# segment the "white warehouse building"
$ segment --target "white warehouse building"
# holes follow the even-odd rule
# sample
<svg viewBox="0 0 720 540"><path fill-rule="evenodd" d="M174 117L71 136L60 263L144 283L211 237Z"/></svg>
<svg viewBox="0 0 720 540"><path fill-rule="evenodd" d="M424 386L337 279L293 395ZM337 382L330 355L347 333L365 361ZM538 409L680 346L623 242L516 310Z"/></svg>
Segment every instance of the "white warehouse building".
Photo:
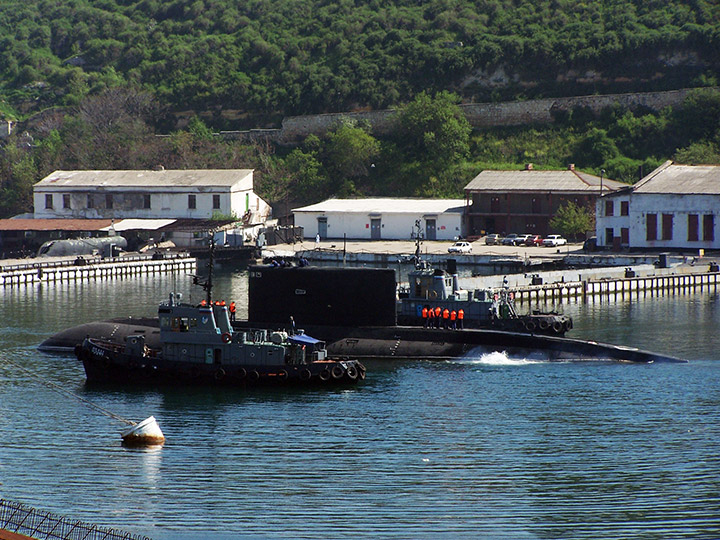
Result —
<svg viewBox="0 0 720 540"><path fill-rule="evenodd" d="M410 239L413 233L416 221L420 222L421 229L427 240L452 240L463 235L463 215L466 201L459 199L412 199L390 198L370 198L366 199L331 199L309 206L293 209L294 225L303 227L305 238L313 238L319 234L322 239L336 238L379 240L403 240Z"/></svg>
<svg viewBox="0 0 720 540"><path fill-rule="evenodd" d="M245 223L261 223L270 213L270 206L253 192L253 169L177 170L158 170L95 170L55 171L34 185L34 218L123 219L127 218L154 219L182 218L191 219L209 219L220 216L242 218Z"/></svg>
<svg viewBox="0 0 720 540"><path fill-rule="evenodd" d="M720 212L720 166L677 165L668 161L634 185L599 198L596 203L596 233L598 246L611 247L616 250L623 248L658 249L720 249L720 235L716 229Z"/></svg>

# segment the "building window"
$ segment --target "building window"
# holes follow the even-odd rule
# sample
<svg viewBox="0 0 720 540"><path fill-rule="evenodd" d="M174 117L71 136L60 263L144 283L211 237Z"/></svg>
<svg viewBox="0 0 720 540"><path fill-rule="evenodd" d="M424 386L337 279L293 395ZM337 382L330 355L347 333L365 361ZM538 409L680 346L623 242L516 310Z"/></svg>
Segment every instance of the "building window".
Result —
<svg viewBox="0 0 720 540"><path fill-rule="evenodd" d="M220 209L220 195L216 194L214 194L213 197L213 209Z"/></svg>
<svg viewBox="0 0 720 540"><path fill-rule="evenodd" d="M196 209L196 195L192 194L191 194L189 195L188 196L188 208L191 209Z"/></svg>
<svg viewBox="0 0 720 540"><path fill-rule="evenodd" d="M699 216L695 214L688 214L688 241L699 241Z"/></svg>
<svg viewBox="0 0 720 540"><path fill-rule="evenodd" d="M621 228L621 244L625 245L629 245L629 228Z"/></svg>
<svg viewBox="0 0 720 540"><path fill-rule="evenodd" d="M629 214L629 201L621 201L621 216L628 216Z"/></svg>
<svg viewBox="0 0 720 540"><path fill-rule="evenodd" d="M646 241L653 241L657 240L657 214L646 214Z"/></svg>
<svg viewBox="0 0 720 540"><path fill-rule="evenodd" d="M714 241L714 215L708 214L703 216L703 240L706 241L710 241L710 242Z"/></svg>
<svg viewBox="0 0 720 540"><path fill-rule="evenodd" d="M63 208L66 209L70 209L71 207L70 195L68 194L63 194Z"/></svg>
<svg viewBox="0 0 720 540"><path fill-rule="evenodd" d="M151 197L149 194L145 194L144 196L143 194L143 207L146 209L150 209L151 207Z"/></svg>
<svg viewBox="0 0 720 540"><path fill-rule="evenodd" d="M496 213L500 211L500 198L498 197L491 197L490 206L490 210L492 213Z"/></svg>
<svg viewBox="0 0 720 540"><path fill-rule="evenodd" d="M609 246L613 245L614 241L614 232L613 228L606 228L605 231L605 245Z"/></svg>
<svg viewBox="0 0 720 540"><path fill-rule="evenodd" d="M662 240L672 240L673 236L673 214L662 214Z"/></svg>
<svg viewBox="0 0 720 540"><path fill-rule="evenodd" d="M46 194L45 197L45 208L48 209L52 209L53 207L53 195L51 194Z"/></svg>
<svg viewBox="0 0 720 540"><path fill-rule="evenodd" d="M609 200L605 201L605 215L608 216L613 216L614 212L614 204L612 200Z"/></svg>
<svg viewBox="0 0 720 540"><path fill-rule="evenodd" d="M111 194L106 194L105 196L105 200L106 208L108 209L112 209L113 207L113 195Z"/></svg>
<svg viewBox="0 0 720 540"><path fill-rule="evenodd" d="M87 208L94 208L94 204L93 197L91 194L88 194L87 197Z"/></svg>

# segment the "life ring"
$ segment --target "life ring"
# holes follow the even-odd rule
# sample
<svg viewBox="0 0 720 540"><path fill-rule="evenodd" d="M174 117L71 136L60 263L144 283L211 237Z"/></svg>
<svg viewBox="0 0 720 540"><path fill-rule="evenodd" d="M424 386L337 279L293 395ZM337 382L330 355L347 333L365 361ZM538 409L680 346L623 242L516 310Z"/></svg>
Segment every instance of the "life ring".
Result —
<svg viewBox="0 0 720 540"><path fill-rule="evenodd" d="M307 381L311 379L312 374L309 369L305 368L300 373L300 379L303 381Z"/></svg>
<svg viewBox="0 0 720 540"><path fill-rule="evenodd" d="M224 370L225 369L220 368L219 369L215 371L214 376L215 380L219 381L223 379L224 378L226 374Z"/></svg>
<svg viewBox="0 0 720 540"><path fill-rule="evenodd" d="M248 375L250 380L254 382L258 381L260 379L260 375L257 370L251 370Z"/></svg>
<svg viewBox="0 0 720 540"><path fill-rule="evenodd" d="M345 371L341 365L337 364L335 365L334 365L331 371L331 374L334 379L338 379L342 378L345 372Z"/></svg>
<svg viewBox="0 0 720 540"><path fill-rule="evenodd" d="M561 333L563 329L563 323L559 321L555 321L553 324L553 328L554 332L559 333Z"/></svg>
<svg viewBox="0 0 720 540"><path fill-rule="evenodd" d="M534 321L530 320L526 321L525 321L524 325L526 330L530 332L531 332L535 331L536 327L536 325Z"/></svg>
<svg viewBox="0 0 720 540"><path fill-rule="evenodd" d="M232 338L231 334L226 332L227 333L223 333L221 337L222 337L222 341L227 344L228 343L230 343Z"/></svg>
<svg viewBox="0 0 720 540"><path fill-rule="evenodd" d="M327 368L322 371L318 375L320 380L324 382L328 381L329 380L331 375L330 371Z"/></svg>
<svg viewBox="0 0 720 540"><path fill-rule="evenodd" d="M288 373L287 371L283 369L277 375L278 379L283 381L288 379Z"/></svg>
<svg viewBox="0 0 720 540"><path fill-rule="evenodd" d="M347 371L347 376L352 380L353 380L357 379L358 375L358 371L355 367L351 365L352 366L348 366Z"/></svg>
<svg viewBox="0 0 720 540"><path fill-rule="evenodd" d="M549 328L550 324L546 319L541 319L539 323L539 328L542 330L546 330Z"/></svg>

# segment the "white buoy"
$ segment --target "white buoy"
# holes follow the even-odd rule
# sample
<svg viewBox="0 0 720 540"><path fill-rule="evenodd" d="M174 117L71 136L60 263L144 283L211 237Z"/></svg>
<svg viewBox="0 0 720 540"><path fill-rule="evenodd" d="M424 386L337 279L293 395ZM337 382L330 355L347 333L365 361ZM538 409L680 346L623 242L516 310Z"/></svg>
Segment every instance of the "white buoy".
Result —
<svg viewBox="0 0 720 540"><path fill-rule="evenodd" d="M140 446L163 445L165 438L154 416L151 416L141 422L132 426L120 433L124 444L130 446Z"/></svg>

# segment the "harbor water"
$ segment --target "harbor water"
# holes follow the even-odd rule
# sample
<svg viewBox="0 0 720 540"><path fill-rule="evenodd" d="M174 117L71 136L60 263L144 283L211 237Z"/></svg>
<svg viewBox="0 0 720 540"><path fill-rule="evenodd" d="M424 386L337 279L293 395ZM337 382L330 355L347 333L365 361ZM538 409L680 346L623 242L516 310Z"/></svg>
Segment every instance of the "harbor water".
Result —
<svg viewBox="0 0 720 540"><path fill-rule="evenodd" d="M336 390L223 390L198 388L132 389L86 387L82 365L72 357L39 353L37 345L55 332L84 322L128 315L151 316L171 289L183 292L186 300L199 301L204 294L186 276L158 275L0 289L0 497L75 519L156 539L312 538L705 539L720 537L720 296L715 289L572 301L559 307L575 321L572 336L639 347L689 359L690 363L638 365L606 362L547 362L506 356L502 351L448 361L374 361L367 364L369 377L355 388ZM53 384L121 417L139 421L153 414L168 440L162 448L123 448L119 435L124 425L49 385ZM226 271L215 277L215 298L240 301L247 296L247 275L240 271Z"/></svg>

